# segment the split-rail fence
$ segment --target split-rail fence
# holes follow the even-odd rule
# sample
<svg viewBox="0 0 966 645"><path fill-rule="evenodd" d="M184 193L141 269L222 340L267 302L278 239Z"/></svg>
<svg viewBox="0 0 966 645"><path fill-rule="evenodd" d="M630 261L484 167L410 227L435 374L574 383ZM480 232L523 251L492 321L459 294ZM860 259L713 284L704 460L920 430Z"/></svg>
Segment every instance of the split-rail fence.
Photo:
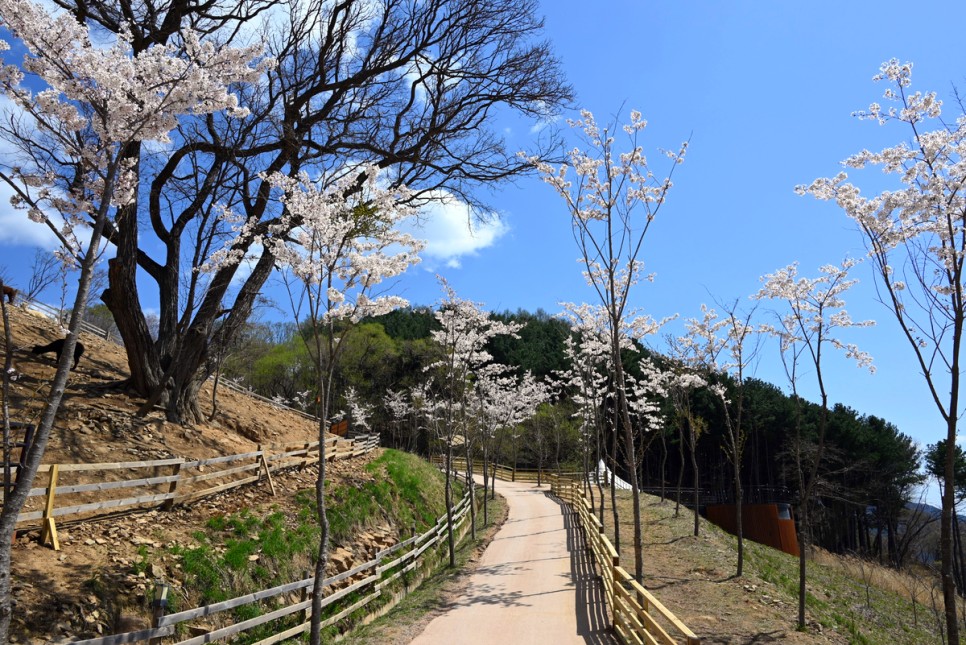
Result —
<svg viewBox="0 0 966 645"><path fill-rule="evenodd" d="M282 469L307 466L317 462L319 451L319 441L308 442L259 445L255 451L240 454L189 460L180 457L148 461L101 463L43 464L38 471L38 480L47 477L46 486L33 487L29 492L27 503L17 519L18 530L40 527L42 544L49 544L56 550L60 550L56 523L69 519L77 520L90 519L128 509L160 506L166 509L265 479L274 494L272 474ZM326 460L332 460L360 456L379 446L379 436L374 434L350 440L331 438L326 440ZM11 465L12 472L15 477L17 465Z"/></svg>
<svg viewBox="0 0 966 645"><path fill-rule="evenodd" d="M311 594L315 577L306 578L217 603L164 615L163 611L156 614L151 629L84 640L64 641L73 645L116 645L141 642L195 645L228 640L272 622L280 631L258 641L254 645L270 645L300 636L310 629L309 614L312 602ZM426 573L427 555L441 553L447 538L447 517L443 515L430 530L377 552L367 561L339 574L325 579L324 585L328 591L322 601L325 617L321 624L323 629L382 600L375 608L365 612L368 617L380 615L395 606L406 592L418 584ZM210 621L213 616L249 605L257 605L261 614L253 618L231 623L219 628L209 628L197 621ZM454 530L461 540L468 530L469 493L454 507Z"/></svg>

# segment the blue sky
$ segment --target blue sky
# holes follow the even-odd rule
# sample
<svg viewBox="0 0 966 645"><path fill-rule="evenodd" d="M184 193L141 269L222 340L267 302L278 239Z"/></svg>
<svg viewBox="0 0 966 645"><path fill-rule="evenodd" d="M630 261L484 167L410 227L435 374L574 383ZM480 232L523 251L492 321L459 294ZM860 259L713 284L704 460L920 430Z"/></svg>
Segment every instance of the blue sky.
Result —
<svg viewBox="0 0 966 645"><path fill-rule="evenodd" d="M563 1L542 3L547 32L578 95L577 106L593 111L602 123L640 109L650 124L642 141L650 158L658 160L658 148L674 148L691 137L687 161L676 170L674 187L645 244L642 258L656 282L638 286L632 303L654 316L699 316L700 304L746 297L759 289L759 277L798 260L802 275L815 275L820 265L863 254L860 238L837 207L793 194L794 185L837 173L840 160L865 147L873 149L900 142L907 133L861 121L849 115L880 99L884 87L870 82L882 62L893 57L914 63L914 87L938 92L950 104L954 84L966 89L966 57L946 26L966 25L966 2L923 2L912 11L907 3L609 1L594 4ZM425 231L432 241L423 264L400 281L398 290L415 304L432 304L441 294L434 274L443 274L461 297L483 302L490 309L560 311L559 301L594 301L582 279L567 214L558 195L536 178L498 189L488 197L502 220L468 237L461 225L466 220L458 208L440 209ZM835 356L827 362L830 399L885 418L924 444L943 437L943 424L894 321L874 302L869 267L859 267L854 275L864 282L848 299L853 317L878 319L877 328L860 330L848 338L873 354L878 370L873 377ZM24 224L23 212L0 208L0 265L14 284L26 282L33 249L45 236ZM765 347L756 375L785 386L776 348ZM508 120L504 125L510 146L523 149L533 135L530 124Z"/></svg>
<svg viewBox="0 0 966 645"><path fill-rule="evenodd" d="M952 113L953 85L966 89L966 54L933 31L936 25L964 24L966 3L922 3L913 11L901 3L763 2L694 3L625 1L594 6L569 2L543 3L547 31L578 94L578 106L590 109L603 123L619 112L622 123L631 109L640 109L649 123L643 145L652 160L658 148L673 148L691 136L687 161L676 170L670 198L644 244L645 269L657 273L654 283L638 285L633 302L654 316L698 317L701 304L745 299L760 288L759 277L798 260L802 276L815 276L820 265L863 255L862 240L838 207L794 194L794 186L838 173L840 160L864 148L876 149L904 141L908 132L855 119L851 113L881 99L884 86L870 81L882 62L892 58L914 62L914 87L939 92ZM428 265L405 281L406 296L419 303L433 301L432 269L444 274L461 296L484 302L491 309L541 308L557 313L559 301L593 301L593 294L583 283L566 211L552 189L537 180L525 180L495 197L506 231L490 246L462 259L458 269ZM826 363L829 397L864 413L885 417L923 445L943 438L945 428L896 323L875 300L870 267L858 266L853 275L862 281L846 299L855 319L876 319L877 327L857 330L847 338L874 355L877 371L873 376L832 354ZM756 375L786 388L776 347L763 346ZM804 375L804 394L817 399L813 373ZM524 141L529 132L521 128L510 135Z"/></svg>

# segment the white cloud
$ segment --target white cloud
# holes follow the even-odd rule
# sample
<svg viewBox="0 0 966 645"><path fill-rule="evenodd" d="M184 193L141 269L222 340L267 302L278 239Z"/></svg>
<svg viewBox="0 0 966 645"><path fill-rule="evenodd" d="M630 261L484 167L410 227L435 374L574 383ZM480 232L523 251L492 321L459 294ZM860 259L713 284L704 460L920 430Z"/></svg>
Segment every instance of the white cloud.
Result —
<svg viewBox="0 0 966 645"><path fill-rule="evenodd" d="M481 250L491 246L510 229L494 212L486 222L476 221L467 204L459 200L451 194L439 191L436 200L422 209L420 224L414 225L410 231L414 236L427 242L422 254L428 270L433 270L434 260L451 268L460 268L461 264L460 258L475 255Z"/></svg>
<svg viewBox="0 0 966 645"><path fill-rule="evenodd" d="M46 225L31 221L24 210L14 208L10 203L10 199L13 194L12 189L4 183L0 183L0 236L0 245L16 245L35 246L50 250L57 248L59 245L56 237Z"/></svg>

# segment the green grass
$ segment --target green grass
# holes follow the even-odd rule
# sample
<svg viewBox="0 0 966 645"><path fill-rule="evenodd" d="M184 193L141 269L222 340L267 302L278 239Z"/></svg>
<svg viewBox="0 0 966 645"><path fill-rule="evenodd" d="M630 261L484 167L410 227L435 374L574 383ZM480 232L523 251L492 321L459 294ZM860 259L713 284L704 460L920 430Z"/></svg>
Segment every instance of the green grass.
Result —
<svg viewBox="0 0 966 645"><path fill-rule="evenodd" d="M297 491L290 501L268 508L246 508L234 513L215 515L206 521L203 528L192 533L193 544L173 547L153 554L142 548L133 564L134 571L149 571L154 557L165 556L179 560L185 589L189 591L186 607L215 603L302 578L304 572L313 570L317 555L320 533L315 506L315 489ZM445 512L443 476L438 470L418 457L393 450L386 450L366 466L364 481L336 485L327 481L326 497L331 546L351 545L355 534L370 527L389 524L407 538L413 525L418 532L426 531ZM270 602L239 607L225 614L224 619L236 622L272 611L276 606ZM245 634L241 642L255 642L290 625L274 622ZM340 624L339 629L364 617L364 611ZM454 501L462 496L462 486L454 482Z"/></svg>
<svg viewBox="0 0 966 645"><path fill-rule="evenodd" d="M345 485L333 487L329 493L330 507L327 514L330 524L332 540L337 543L346 539L354 532L384 521L395 526L406 529L415 526L418 532L434 525L438 516L445 512L443 479L438 470L423 460L411 454L387 449L381 456L367 465L366 470L374 478L361 485ZM462 483L455 482L453 500L458 500L462 495Z"/></svg>

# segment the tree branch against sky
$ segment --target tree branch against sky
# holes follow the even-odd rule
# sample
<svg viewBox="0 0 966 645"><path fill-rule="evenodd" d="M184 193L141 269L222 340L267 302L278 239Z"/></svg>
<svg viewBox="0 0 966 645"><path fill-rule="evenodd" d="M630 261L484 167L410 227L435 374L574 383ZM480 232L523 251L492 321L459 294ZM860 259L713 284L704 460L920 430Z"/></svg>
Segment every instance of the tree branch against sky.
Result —
<svg viewBox="0 0 966 645"><path fill-rule="evenodd" d="M203 115L182 122L164 146L129 145L123 152L127 168L135 178L132 201L104 233L114 248L109 264L110 285L102 297L114 316L128 354L131 389L140 396L156 396L166 407L169 420L189 423L199 419L196 394L204 380L209 346L227 346L243 327L275 264L270 251L256 240L283 220L267 177L279 172L294 178L302 170L334 180L363 162L380 167L388 184L410 186L413 204L428 204L447 196L486 213L479 185L509 180L533 169L506 146L503 131L495 126L495 113L512 114L531 123L549 118L573 97L543 31L536 0L432 0L260 1L241 3L143 3L121 12L112 2L60 2L63 19L93 25L105 40L129 30L135 54L154 44L181 43L183 27L196 26L203 46L261 39L279 64L256 83L239 89L240 104L251 113L243 122ZM254 225L233 239L234 249L249 256L246 263L223 264L214 273L197 272L230 233L216 214L225 207ZM545 159L554 138L548 133L530 138L534 153ZM152 338L143 310L159 311L158 339ZM64 160L48 155L47 162L56 167Z"/></svg>
<svg viewBox="0 0 966 645"><path fill-rule="evenodd" d="M823 200L834 200L861 231L876 278L880 301L888 308L912 352L945 427L945 441L955 443L964 406L960 400L961 356L966 309L964 286L964 262L966 258L966 195L962 192L966 176L966 114L960 112L953 122L943 118L943 103L935 92L912 91L912 64L893 59L884 63L873 80L888 84L883 95L885 106L875 102L855 116L885 126L902 126L906 141L876 152L865 149L842 162L855 175L872 166L892 176L889 189L865 198L844 170L832 178L821 178L797 190ZM947 631L950 643L959 643L955 586L953 575L954 451L948 451L945 467L945 485L942 496L941 542L943 591Z"/></svg>

